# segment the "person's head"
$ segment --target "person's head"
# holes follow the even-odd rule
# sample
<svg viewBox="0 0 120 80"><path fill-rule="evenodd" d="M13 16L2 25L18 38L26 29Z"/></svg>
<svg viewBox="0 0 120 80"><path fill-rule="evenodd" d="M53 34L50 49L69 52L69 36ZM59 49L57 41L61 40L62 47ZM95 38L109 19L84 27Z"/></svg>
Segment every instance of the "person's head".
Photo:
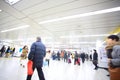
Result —
<svg viewBox="0 0 120 80"><path fill-rule="evenodd" d="M23 48L23 49L28 48L26 44Z"/></svg>
<svg viewBox="0 0 120 80"><path fill-rule="evenodd" d="M97 51L94 49L93 50L96 54Z"/></svg>
<svg viewBox="0 0 120 80"><path fill-rule="evenodd" d="M36 41L40 41L41 43L41 37L37 37L36 40Z"/></svg>
<svg viewBox="0 0 120 80"><path fill-rule="evenodd" d="M48 50L48 54L49 53L52 51Z"/></svg>
<svg viewBox="0 0 120 80"><path fill-rule="evenodd" d="M119 37L116 35L111 35L109 36L108 36L106 41L108 46L112 46L116 45L119 41Z"/></svg>
<svg viewBox="0 0 120 80"><path fill-rule="evenodd" d="M7 47L10 49L10 46Z"/></svg>

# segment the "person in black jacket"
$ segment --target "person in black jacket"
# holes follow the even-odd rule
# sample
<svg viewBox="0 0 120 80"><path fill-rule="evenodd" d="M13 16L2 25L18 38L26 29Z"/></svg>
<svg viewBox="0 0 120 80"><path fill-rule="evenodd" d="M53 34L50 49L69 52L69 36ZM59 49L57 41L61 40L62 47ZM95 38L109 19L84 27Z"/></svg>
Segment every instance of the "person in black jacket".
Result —
<svg viewBox="0 0 120 80"><path fill-rule="evenodd" d="M93 59L93 63L95 66L95 68L93 69L97 70L98 68L97 63L98 65L98 54L96 50L94 49Z"/></svg>
<svg viewBox="0 0 120 80"><path fill-rule="evenodd" d="M36 67L38 74L40 80L45 80L43 70L42 72L43 60L44 56L45 58L46 53L46 49L45 45L41 42L41 38L39 37L37 37L37 41L32 44L29 55L28 54L28 59L33 61L33 71L34 71ZM31 80L32 75L27 75L27 80Z"/></svg>
<svg viewBox="0 0 120 80"><path fill-rule="evenodd" d="M85 61L85 53L84 52L82 53L81 54L82 63L86 62Z"/></svg>
<svg viewBox="0 0 120 80"><path fill-rule="evenodd" d="M8 58L11 50L10 51L10 47L9 45L5 53L5 57Z"/></svg>
<svg viewBox="0 0 120 80"><path fill-rule="evenodd" d="M0 51L1 52L0 57L3 57L4 54L6 49L4 44Z"/></svg>

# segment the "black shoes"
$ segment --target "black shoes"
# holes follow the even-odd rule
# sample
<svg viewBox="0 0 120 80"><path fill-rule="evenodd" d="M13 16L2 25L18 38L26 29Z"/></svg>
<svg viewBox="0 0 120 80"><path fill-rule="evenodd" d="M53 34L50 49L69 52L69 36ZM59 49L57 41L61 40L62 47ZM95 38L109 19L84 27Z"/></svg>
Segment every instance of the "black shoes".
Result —
<svg viewBox="0 0 120 80"><path fill-rule="evenodd" d="M105 75L109 77L111 75L107 74L109 75Z"/></svg>
<svg viewBox="0 0 120 80"><path fill-rule="evenodd" d="M94 70L97 70L99 68L94 68Z"/></svg>

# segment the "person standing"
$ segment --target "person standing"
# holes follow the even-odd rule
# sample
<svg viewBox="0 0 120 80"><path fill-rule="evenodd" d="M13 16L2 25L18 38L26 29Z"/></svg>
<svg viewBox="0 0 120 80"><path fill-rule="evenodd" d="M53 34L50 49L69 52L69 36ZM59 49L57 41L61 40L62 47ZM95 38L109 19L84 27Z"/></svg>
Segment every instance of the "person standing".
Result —
<svg viewBox="0 0 120 80"><path fill-rule="evenodd" d="M14 56L15 52L15 46L12 51L12 58Z"/></svg>
<svg viewBox="0 0 120 80"><path fill-rule="evenodd" d="M0 51L1 52L0 57L3 57L4 54L6 49L5 46L6 45L3 45Z"/></svg>
<svg viewBox="0 0 120 80"><path fill-rule="evenodd" d="M8 58L10 54L10 47L9 45L5 53L5 57Z"/></svg>
<svg viewBox="0 0 120 80"><path fill-rule="evenodd" d="M90 54L90 61L92 61L92 54Z"/></svg>
<svg viewBox="0 0 120 80"><path fill-rule="evenodd" d="M60 60L60 52L58 50L57 54L57 58L59 62Z"/></svg>
<svg viewBox="0 0 120 80"><path fill-rule="evenodd" d="M33 71L34 71L36 67L38 74L40 80L45 80L43 70L42 72L43 60L46 54L46 49L45 45L41 42L41 38L39 37L38 36L36 42L33 43L30 49L30 52L28 56L28 59L33 61ZM27 79L25 80L31 80L32 75L27 75Z"/></svg>
<svg viewBox="0 0 120 80"><path fill-rule="evenodd" d="M74 63L75 66L76 64L80 65L79 56L76 50L75 52Z"/></svg>
<svg viewBox="0 0 120 80"><path fill-rule="evenodd" d="M80 56L82 60L82 63L86 62L85 61L85 53L83 51Z"/></svg>
<svg viewBox="0 0 120 80"><path fill-rule="evenodd" d="M96 50L94 48L93 59L93 63L95 67L94 69L97 70L98 68L98 64L97 66L98 62L98 54Z"/></svg>
<svg viewBox="0 0 120 80"><path fill-rule="evenodd" d="M45 58L45 59L48 63L48 67L50 63L51 53L51 51L49 51L51 50L47 51Z"/></svg>
<svg viewBox="0 0 120 80"><path fill-rule="evenodd" d="M120 46L119 37L116 35L110 35L109 37L108 35L106 42L107 42L107 46L111 46L113 48L111 49L110 49L108 53L110 54L107 54L108 56L108 68L110 75L110 80L120 80Z"/></svg>
<svg viewBox="0 0 120 80"><path fill-rule="evenodd" d="M64 50L64 62L68 62L68 56L67 51Z"/></svg>

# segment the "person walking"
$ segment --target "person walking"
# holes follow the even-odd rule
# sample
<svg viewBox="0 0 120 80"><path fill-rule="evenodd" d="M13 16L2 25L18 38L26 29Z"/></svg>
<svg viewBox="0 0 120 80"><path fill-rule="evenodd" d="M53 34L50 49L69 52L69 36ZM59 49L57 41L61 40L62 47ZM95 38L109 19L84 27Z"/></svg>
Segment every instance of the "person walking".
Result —
<svg viewBox="0 0 120 80"><path fill-rule="evenodd" d="M108 47L109 46L112 47L108 50L107 48L108 63L108 68L110 75L110 80L120 80L120 44L119 37L116 35L110 35L109 37L108 35L106 42Z"/></svg>
<svg viewBox="0 0 120 80"><path fill-rule="evenodd" d="M57 58L59 62L60 60L60 52L58 50L57 54Z"/></svg>
<svg viewBox="0 0 120 80"><path fill-rule="evenodd" d="M28 50L28 46L26 44L22 49L22 53L20 57L20 65L24 67L23 68L25 67L25 61L27 58Z"/></svg>
<svg viewBox="0 0 120 80"><path fill-rule="evenodd" d="M95 67L94 69L97 70L98 68L97 63L98 65L98 54L96 50L94 48L93 59L93 63Z"/></svg>
<svg viewBox="0 0 120 80"><path fill-rule="evenodd" d="M42 72L43 60L46 54L46 49L45 45L41 42L41 38L39 37L38 36L36 42L33 43L30 49L30 52L28 56L28 59L33 61L33 71L34 71L36 67L38 74L40 80L45 80L43 70ZM25 80L31 80L32 75L27 75L27 79Z"/></svg>

